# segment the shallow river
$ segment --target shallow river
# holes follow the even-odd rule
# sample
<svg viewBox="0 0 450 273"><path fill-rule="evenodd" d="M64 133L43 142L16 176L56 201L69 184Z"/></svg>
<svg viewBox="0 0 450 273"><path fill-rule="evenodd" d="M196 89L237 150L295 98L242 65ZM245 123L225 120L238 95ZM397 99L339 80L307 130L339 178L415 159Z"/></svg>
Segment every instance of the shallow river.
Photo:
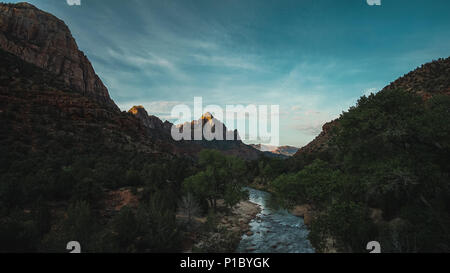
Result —
<svg viewBox="0 0 450 273"><path fill-rule="evenodd" d="M262 210L260 214L250 222L250 231L254 234L250 236L244 234L236 252L241 253L313 253L314 250L307 238L309 232L305 226L302 218L292 215L287 210L275 209L269 207L269 202L271 194L266 192L257 190L250 188L246 188L249 192L250 201L261 206Z"/></svg>

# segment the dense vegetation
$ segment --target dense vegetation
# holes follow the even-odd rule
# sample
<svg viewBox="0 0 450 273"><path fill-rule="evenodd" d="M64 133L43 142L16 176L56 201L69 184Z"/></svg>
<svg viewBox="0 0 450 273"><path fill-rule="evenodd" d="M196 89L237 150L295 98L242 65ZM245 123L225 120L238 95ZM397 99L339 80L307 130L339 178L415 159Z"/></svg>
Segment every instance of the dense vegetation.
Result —
<svg viewBox="0 0 450 273"><path fill-rule="evenodd" d="M185 225L176 218L177 214L194 211L196 206L201 206L196 214L214 219L214 212L203 197L201 189L184 181L189 177L195 182L199 176L211 179L218 186L213 194L214 199L224 198L228 206L232 206L245 195L237 190L246 173L246 162L214 152L204 152L198 164L192 158L176 157L156 135L146 133L139 120L130 114L110 111L75 92L50 72L40 69L0 50L0 122L0 243L0 252L67 252L66 245L69 241L80 241L83 252L174 252L182 250ZM111 194L125 190L132 191L140 203L134 207L124 207L119 211L112 205ZM223 174L227 176L226 180L219 177Z"/></svg>
<svg viewBox="0 0 450 273"><path fill-rule="evenodd" d="M291 172L282 174L268 183L269 188L288 206L299 204L312 204L318 213L312 224L310 238L316 248L324 250L328 239L333 238L341 251L364 252L367 242L374 240L380 241L384 252L450 252L450 166L447 162L450 158L450 96L437 95L427 100L413 93L399 90L384 90L375 95L365 96L359 100L358 104L340 117L338 125L334 127L333 135L328 152L314 155L301 156L291 160L289 164L292 168ZM382 219L376 219L375 214L382 211Z"/></svg>
<svg viewBox="0 0 450 273"><path fill-rule="evenodd" d="M201 170L193 176L187 178L184 182L185 191L191 193L195 196L202 202L208 204L207 208L215 210L217 209L217 201L220 199L224 200L225 205L230 208L234 206L239 202L247 197L242 188L246 183L246 165L243 160L232 156L227 156L216 150L202 150L199 155L199 163Z"/></svg>
<svg viewBox="0 0 450 273"><path fill-rule="evenodd" d="M70 150L63 150L59 153L17 152L18 146L2 146L2 161L0 165L0 234L1 240L0 251L35 252L65 252L66 243L73 240L80 241L84 252L134 252L138 251L157 252L179 251L180 247L178 227L175 220L175 214L183 180L191 171L192 161L176 158L157 158L151 155L103 149L92 152L87 146L88 153ZM123 187L140 188L138 209L132 209L125 207L118 213L105 210L106 193Z"/></svg>
<svg viewBox="0 0 450 273"><path fill-rule="evenodd" d="M227 206L232 207L246 196L242 189L243 182L246 181L247 166L243 160L211 150L205 150L200 153L198 163L183 158L154 156L147 154L108 150L107 148L86 146L85 152L74 150L63 150L59 153L26 152L25 146L21 152L19 146L2 146L2 163L0 167L0 252L67 252L66 245L69 241L79 241L83 252L172 252L181 251L185 225L176 219L176 215L182 209L188 210L197 216L208 216L208 221L213 221L218 199L224 200ZM117 212L107 207L108 193L123 188L130 188L139 197L139 205L133 208L126 206Z"/></svg>
<svg viewBox="0 0 450 273"><path fill-rule="evenodd" d="M40 105L34 105L29 113L24 114L19 103L11 103L1 112L0 135L0 252L66 252L66 243L73 240L81 241L83 252L168 252L181 251L184 225L177 221L176 214L182 210L183 214L207 216L208 225L214 225L217 201L222 199L229 208L247 196L240 189L248 181L271 190L283 205L289 207L301 204L311 204L317 213L311 227L310 239L318 250L325 250L330 237L334 239L340 251L363 252L368 241L380 240L383 252L450 252L450 185L448 160L450 156L450 97L437 95L426 100L413 93L396 90L384 90L377 94L361 98L356 105L342 115L334 129L329 147L319 153L304 154L288 160L263 157L256 161L247 162L209 150L200 153L198 161L161 154L153 154L142 152L123 141L124 137L106 133L98 127L66 120L54 121L48 112L54 108L43 109ZM125 187L131 188L140 201L136 208L124 207L118 212L107 208L108 193ZM104 143L125 143L119 147Z"/></svg>

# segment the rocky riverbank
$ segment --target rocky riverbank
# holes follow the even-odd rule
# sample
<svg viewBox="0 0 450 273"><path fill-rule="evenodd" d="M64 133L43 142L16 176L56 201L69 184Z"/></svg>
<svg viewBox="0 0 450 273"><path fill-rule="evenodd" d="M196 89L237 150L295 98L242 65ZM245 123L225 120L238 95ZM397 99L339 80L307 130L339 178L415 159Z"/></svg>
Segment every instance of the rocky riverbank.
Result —
<svg viewBox="0 0 450 273"><path fill-rule="evenodd" d="M289 212L293 215L303 218L304 224L309 228L313 222L320 212L316 210L309 204L304 204L302 205L297 205L290 209L289 208ZM338 250L336 246L336 242L334 238L328 237L330 238L325 239L324 245L324 249L320 249L316 246L313 246L317 252L326 253L338 253ZM252 188L259 190L268 192L273 193L267 185L259 183L255 180L251 185Z"/></svg>
<svg viewBox="0 0 450 273"><path fill-rule="evenodd" d="M211 253L227 253L234 252L241 238L244 234L250 235L249 223L259 214L261 210L260 206L248 201L242 201L230 211L225 211L221 201L219 204L219 208L217 213L212 217L197 218L196 221L198 227L194 231L187 234L187 241L185 244L184 252L188 253L192 252Z"/></svg>

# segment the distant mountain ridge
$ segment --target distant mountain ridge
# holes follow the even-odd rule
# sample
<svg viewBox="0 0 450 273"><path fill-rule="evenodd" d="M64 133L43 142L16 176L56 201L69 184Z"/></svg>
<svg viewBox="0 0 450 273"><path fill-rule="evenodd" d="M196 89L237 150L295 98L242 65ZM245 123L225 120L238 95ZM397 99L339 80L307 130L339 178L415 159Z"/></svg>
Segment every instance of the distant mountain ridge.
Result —
<svg viewBox="0 0 450 273"><path fill-rule="evenodd" d="M278 157L285 158L293 156L299 149L299 148L291 146L279 146L279 147L261 144L252 144L251 146L260 151L265 153L266 155L274 157Z"/></svg>
<svg viewBox="0 0 450 273"><path fill-rule="evenodd" d="M147 129L152 131L153 134L157 134L173 142L175 146L185 150L190 150L186 153L194 153L203 149L214 149L222 151L226 154L233 155L246 159L257 159L261 154L258 150L249 145L244 144L241 140L237 131L231 131L219 120L213 117L210 113L206 113L196 120L182 124L175 125L176 129L181 133L187 128L191 129L190 140L173 141L171 133L174 125L168 121L162 122L158 117L148 114L148 113L143 106L134 106L127 112L133 115L142 122ZM220 127L222 128L223 136L223 140L210 140L213 136L208 139L203 135L204 131L209 132L213 132ZM202 132L202 136L201 140L195 140L195 130L199 130Z"/></svg>

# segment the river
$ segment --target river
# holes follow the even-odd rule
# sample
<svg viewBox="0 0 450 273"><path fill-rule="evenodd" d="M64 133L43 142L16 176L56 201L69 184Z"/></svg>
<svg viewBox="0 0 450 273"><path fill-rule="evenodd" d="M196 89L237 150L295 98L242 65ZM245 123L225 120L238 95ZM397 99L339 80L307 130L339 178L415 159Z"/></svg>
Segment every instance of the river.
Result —
<svg viewBox="0 0 450 273"><path fill-rule="evenodd" d="M240 243L236 251L238 253L313 253L315 252L307 237L309 232L307 228L304 224L303 219L293 215L286 210L282 209L274 209L268 205L272 194L251 188L246 188L249 192L249 200L254 203L260 205L262 210L250 224L250 230L253 234L249 236L246 234L242 236Z"/></svg>

